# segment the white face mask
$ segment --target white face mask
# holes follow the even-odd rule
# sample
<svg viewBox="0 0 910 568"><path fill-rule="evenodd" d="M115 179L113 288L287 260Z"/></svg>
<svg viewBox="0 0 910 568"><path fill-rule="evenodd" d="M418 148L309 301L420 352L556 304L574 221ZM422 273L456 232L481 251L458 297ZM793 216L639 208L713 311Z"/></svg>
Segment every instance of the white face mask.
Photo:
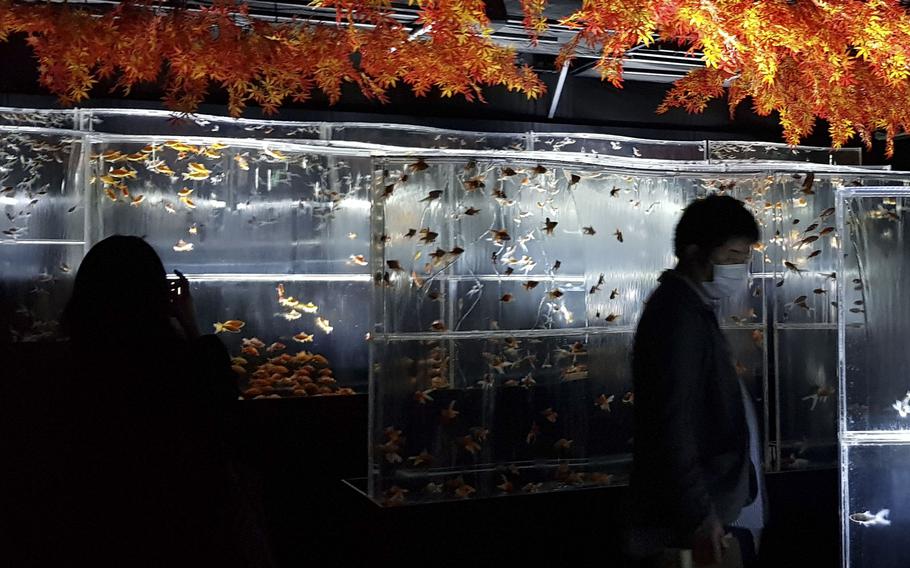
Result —
<svg viewBox="0 0 910 568"><path fill-rule="evenodd" d="M748 283L749 273L749 264L737 264L713 265L713 281L702 283L709 296L716 300L737 296L745 291Z"/></svg>

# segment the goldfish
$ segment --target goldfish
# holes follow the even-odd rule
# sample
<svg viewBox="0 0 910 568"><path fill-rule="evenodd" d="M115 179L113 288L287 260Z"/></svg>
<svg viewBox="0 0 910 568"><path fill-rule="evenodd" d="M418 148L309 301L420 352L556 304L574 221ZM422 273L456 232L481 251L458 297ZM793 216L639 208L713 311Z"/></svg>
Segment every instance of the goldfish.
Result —
<svg viewBox="0 0 910 568"><path fill-rule="evenodd" d="M398 260L387 260L386 263L389 269L399 271L403 270Z"/></svg>
<svg viewBox="0 0 910 568"><path fill-rule="evenodd" d="M517 171L510 167L506 167L501 169L501 171L504 177L511 177L516 175Z"/></svg>
<svg viewBox="0 0 910 568"><path fill-rule="evenodd" d="M562 291L557 288L554 288L554 289L547 292L547 296L551 299L557 299L563 296L564 294Z"/></svg>
<svg viewBox="0 0 910 568"><path fill-rule="evenodd" d="M602 410L609 412L611 411L610 405L614 399L614 395L607 396L602 393L595 401L595 406L599 407Z"/></svg>
<svg viewBox="0 0 910 568"><path fill-rule="evenodd" d="M830 216L835 212L835 207L831 207L824 210L819 214L819 218L822 219L826 218Z"/></svg>
<svg viewBox="0 0 910 568"><path fill-rule="evenodd" d="M805 401L811 399L812 403L809 411L814 410L819 402L826 402L830 396L831 396L836 392L833 387L826 385L822 385L817 388L816 392L802 398Z"/></svg>
<svg viewBox="0 0 910 568"><path fill-rule="evenodd" d="M819 233L819 236L823 236L835 231L835 227L831 226L823 228Z"/></svg>
<svg viewBox="0 0 910 568"><path fill-rule="evenodd" d="M163 201L163 205L166 212L172 214L176 214L176 210L173 205L173 204L167 201Z"/></svg>
<svg viewBox="0 0 910 568"><path fill-rule="evenodd" d="M292 310L275 315L279 315L288 321L294 321L302 317L302 313L294 309L290 309Z"/></svg>
<svg viewBox="0 0 910 568"><path fill-rule="evenodd" d="M440 415L444 421L449 421L453 420L459 416L460 411L454 409L456 401L451 401L448 406L444 409L440 411Z"/></svg>
<svg viewBox="0 0 910 568"><path fill-rule="evenodd" d="M187 197L185 196L184 196L179 198L180 202L184 204L188 208L192 209L196 208L196 206L194 202Z"/></svg>
<svg viewBox="0 0 910 568"><path fill-rule="evenodd" d="M312 334L308 334L304 332L300 332L292 337L297 342L303 343L312 342L314 337Z"/></svg>
<svg viewBox="0 0 910 568"><path fill-rule="evenodd" d="M623 234L621 230L617 229L614 233L614 235L618 241L618 242L623 243L624 241Z"/></svg>
<svg viewBox="0 0 910 568"><path fill-rule="evenodd" d="M189 252L194 249L194 245L185 241L181 239L172 247L175 252Z"/></svg>
<svg viewBox="0 0 910 568"><path fill-rule="evenodd" d="M418 161L407 166L407 171L412 172L417 172L426 170L430 166L421 158L419 158Z"/></svg>
<svg viewBox="0 0 910 568"><path fill-rule="evenodd" d="M582 232L584 235L588 235L592 236L596 234L596 230L591 226L587 226L582 228Z"/></svg>
<svg viewBox="0 0 910 568"><path fill-rule="evenodd" d="M619 319L621 315L617 314L611 313L604 318L608 322L613 322Z"/></svg>
<svg viewBox="0 0 910 568"><path fill-rule="evenodd" d="M420 202L428 202L439 199L443 193L443 190L433 190L427 193L429 194L425 198L420 200Z"/></svg>
<svg viewBox="0 0 910 568"><path fill-rule="evenodd" d="M429 454L427 450L422 450L418 455L409 457L408 460L412 465L416 467L423 466L430 466L434 460L433 456Z"/></svg>
<svg viewBox="0 0 910 568"><path fill-rule="evenodd" d="M761 349L763 345L764 341L764 334L762 330L752 330L751 337L753 342L757 348Z"/></svg>
<svg viewBox="0 0 910 568"><path fill-rule="evenodd" d="M262 151L263 154L275 160L283 161L288 159L288 156L282 152L278 150L273 150L266 147Z"/></svg>
<svg viewBox="0 0 910 568"><path fill-rule="evenodd" d="M245 322L241 320L228 320L224 322L217 322L213 324L215 334L216 333L228 332L231 333L239 333L241 329L245 326Z"/></svg>
<svg viewBox="0 0 910 568"><path fill-rule="evenodd" d="M784 263L785 267L789 270L797 273L798 274L799 274L806 271L801 269L797 266L797 265L789 261L784 261Z"/></svg>
<svg viewBox="0 0 910 568"><path fill-rule="evenodd" d="M910 391L908 391L905 396L902 400L897 400L892 404L892 408L896 410L901 418L906 418L910 413Z"/></svg>
<svg viewBox="0 0 910 568"><path fill-rule="evenodd" d="M540 428L535 421L532 425L529 432L526 437L526 444L530 445L535 442L537 437L540 432Z"/></svg>
<svg viewBox="0 0 910 568"><path fill-rule="evenodd" d="M249 163L247 157L245 157L249 154L243 153L245 154L237 154L233 156L233 159L241 170L248 171L249 169Z"/></svg>
<svg viewBox="0 0 910 568"><path fill-rule="evenodd" d="M531 169L532 174L537 175L545 174L548 171L547 168L541 165L538 165Z"/></svg>
<svg viewBox="0 0 910 568"><path fill-rule="evenodd" d="M118 200L118 196L114 190L109 187L104 190L105 194L109 199L113 201L117 201Z"/></svg>
<svg viewBox="0 0 910 568"><path fill-rule="evenodd" d="M466 499L470 497L470 495L476 492L476 489L471 486L466 484L463 484L456 489L455 488L455 493L458 497Z"/></svg>
<svg viewBox="0 0 910 568"><path fill-rule="evenodd" d="M414 400L420 404L425 404L429 401L435 400L430 395L434 389L428 389L424 390L416 390L413 396Z"/></svg>
<svg viewBox="0 0 910 568"><path fill-rule="evenodd" d="M298 303L296 307L298 309L305 313L316 313L318 310L318 306L311 302L304 304Z"/></svg>
<svg viewBox="0 0 910 568"><path fill-rule="evenodd" d="M134 207L138 207L143 203L145 199L145 195L138 195L140 196L133 197L130 203L130 205Z"/></svg>
<svg viewBox="0 0 910 568"><path fill-rule="evenodd" d="M544 232L548 235L553 235L555 227L558 225L558 221L551 221L548 216L545 220Z"/></svg>
<svg viewBox="0 0 910 568"><path fill-rule="evenodd" d="M569 449L573 443L573 440L561 438L554 445L554 449L558 451L565 451Z"/></svg>
<svg viewBox="0 0 910 568"><path fill-rule="evenodd" d="M432 322L430 327L432 331L444 331L447 329L444 323L440 320L436 320Z"/></svg>
<svg viewBox="0 0 910 568"><path fill-rule="evenodd" d="M509 233L504 229L497 230L489 230L492 235L492 240L498 243L511 240Z"/></svg>
<svg viewBox="0 0 910 568"><path fill-rule="evenodd" d="M432 231L427 228L420 230L421 236L420 241L425 244L429 244L433 243L438 236L438 233Z"/></svg>
<svg viewBox="0 0 910 568"><path fill-rule="evenodd" d="M165 163L162 161L153 167L150 166L150 169L156 173L157 173L169 176L174 176L175 172Z"/></svg>
<svg viewBox="0 0 910 568"><path fill-rule="evenodd" d="M465 451L474 455L483 448L472 436L469 435L458 438L458 443L462 446Z"/></svg>
<svg viewBox="0 0 910 568"><path fill-rule="evenodd" d="M812 243L818 240L819 237L815 235L811 235L799 241L796 246L797 249L801 248L801 247Z"/></svg>
<svg viewBox="0 0 910 568"><path fill-rule="evenodd" d="M267 352L272 353L280 351L285 349L286 345L282 343L278 342L275 342L268 346L266 350Z"/></svg>
<svg viewBox="0 0 910 568"><path fill-rule="evenodd" d="M820 250L815 250L807 256L807 260L810 259L811 259L821 254L822 251Z"/></svg>
<svg viewBox="0 0 910 568"><path fill-rule="evenodd" d="M331 334L334 328L330 324L329 320L322 317L316 317L316 324L321 330L327 334Z"/></svg>
<svg viewBox="0 0 910 568"><path fill-rule="evenodd" d="M611 292L609 298L611 300L615 299L619 295L619 291L618 288L614 288Z"/></svg>
<svg viewBox="0 0 910 568"><path fill-rule="evenodd" d="M502 483L495 486L502 491L506 493L511 493L514 489L512 482L504 475L501 474Z"/></svg>
<svg viewBox="0 0 910 568"><path fill-rule="evenodd" d="M624 394L624 395L622 399L622 404L633 405L634 403L634 392L630 391L629 391Z"/></svg>
<svg viewBox="0 0 910 568"><path fill-rule="evenodd" d="M350 255L348 263L353 264L357 266L365 266L369 264L364 255L360 254L361 255Z"/></svg>
<svg viewBox="0 0 910 568"><path fill-rule="evenodd" d="M869 510L849 515L850 520L863 526L891 526L891 521L887 518L891 511L888 509L883 509L872 515Z"/></svg>
<svg viewBox="0 0 910 568"><path fill-rule="evenodd" d="M522 491L528 493L536 493L540 491L543 487L543 483L535 483L531 482L522 487Z"/></svg>
<svg viewBox="0 0 910 568"><path fill-rule="evenodd" d="M135 179L137 176L137 171L125 168L117 168L109 171L108 174L110 177L118 179L125 178Z"/></svg>

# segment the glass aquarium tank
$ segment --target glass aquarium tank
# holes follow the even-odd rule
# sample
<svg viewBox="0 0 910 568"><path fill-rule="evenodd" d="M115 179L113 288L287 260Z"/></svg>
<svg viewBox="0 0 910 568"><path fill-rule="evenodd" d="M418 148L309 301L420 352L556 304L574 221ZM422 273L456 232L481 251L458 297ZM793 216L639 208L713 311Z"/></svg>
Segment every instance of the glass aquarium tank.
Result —
<svg viewBox="0 0 910 568"><path fill-rule="evenodd" d="M6 219L0 235L1 291L13 341L53 341L59 336L57 322L85 249L115 233L144 236L158 251L168 271L181 270L190 280L201 325L226 343L245 400L372 392L370 494L379 503L398 504L625 483L631 456L631 417L635 407L628 359L637 318L661 271L673 265L672 231L685 204L713 192L743 199L759 220L763 237L754 250L750 291L721 307L719 318L734 351L735 365L759 408L768 470L833 467L837 459L837 300L841 243L833 223L836 189L907 184L905 175L800 160L760 161L747 142L725 160L705 159L708 143L647 140L589 133L471 132L388 124L240 120L198 114L175 122L170 112L129 109L0 109L0 200ZM869 214L878 222L890 221L890 201Z"/></svg>
<svg viewBox="0 0 910 568"><path fill-rule="evenodd" d="M839 321L840 421L843 547L845 568L906 566L906 557L901 548L910 520L907 515L907 489L910 473L910 384L905 373L909 355L905 343L910 337L910 302L903 297L901 283L910 278L910 265L903 236L908 225L906 211L910 203L910 189L903 187L870 187L866 188L846 188L838 192L838 224L845 246L840 264L842 279L838 300Z"/></svg>
<svg viewBox="0 0 910 568"><path fill-rule="evenodd" d="M232 353L244 398L298 397L319 394L351 394L366 383L368 363L365 343L372 285L368 272L371 163L369 154L360 151L249 140L138 137L107 135L90 137L89 174L90 233L92 242L113 234L140 234L159 251L167 271L179 270L189 279L201 327L219 335Z"/></svg>

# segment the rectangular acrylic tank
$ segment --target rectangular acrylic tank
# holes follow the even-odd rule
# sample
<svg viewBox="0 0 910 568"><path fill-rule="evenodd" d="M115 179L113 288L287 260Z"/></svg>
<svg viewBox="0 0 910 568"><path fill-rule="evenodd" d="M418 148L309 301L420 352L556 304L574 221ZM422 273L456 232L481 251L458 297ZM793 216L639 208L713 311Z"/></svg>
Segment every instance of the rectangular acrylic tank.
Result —
<svg viewBox="0 0 910 568"><path fill-rule="evenodd" d="M158 251L168 272L179 269L190 279L201 329L212 331L215 323L237 319L246 323L241 332L220 334L233 357L244 396L249 398L327 394L366 386L368 362L365 340L369 320L371 285L368 270L370 217L371 161L368 152L243 139L129 137L112 135L92 135L89 158L92 243L112 234L141 234ZM326 358L323 384L305 383L295 364L306 365L305 357L289 358L303 351Z"/></svg>
<svg viewBox="0 0 910 568"><path fill-rule="evenodd" d="M628 171L580 161L530 161L519 155L509 159L463 153L462 157L376 159L375 248L373 267L377 295L372 353L371 497L388 505L624 483L630 467L631 410L635 409L629 360L635 324L660 272L673 265L672 231L686 203L718 190L746 199L763 226L773 222L774 211L763 206L775 178L767 172L708 174ZM750 292L720 307L719 316L731 345L736 367L760 408L767 398L765 324L768 279L762 275L773 271L762 247L756 247ZM767 412L760 412L764 432Z"/></svg>

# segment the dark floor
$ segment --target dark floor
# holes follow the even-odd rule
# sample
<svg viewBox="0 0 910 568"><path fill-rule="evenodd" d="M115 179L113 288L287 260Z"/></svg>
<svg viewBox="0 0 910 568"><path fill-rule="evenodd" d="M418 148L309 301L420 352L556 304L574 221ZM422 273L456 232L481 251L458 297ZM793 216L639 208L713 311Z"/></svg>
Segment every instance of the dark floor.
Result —
<svg viewBox="0 0 910 568"><path fill-rule="evenodd" d="M238 429L248 460L259 472L263 481L266 514L275 553L283 568L320 563L330 566L365 566L382 560L394 566L455 565L493 566L562 564L623 566L618 539L628 510L626 489L619 487L381 509L341 481L365 475L366 455L367 396L251 401L243 403ZM772 516L766 534L762 566L775 567L795 566L836 568L839 556L837 470L780 473L767 476ZM53 410L53 390L46 374L37 374L45 379L12 380L0 374L0 445L3 457L2 473L22 481L26 476L41 475L46 418ZM42 519L26 514L9 516L17 525L2 527L7 506L0 501L0 537L41 532ZM46 360L38 353L18 351L15 358L24 357L35 370ZM0 499L17 485L1 481ZM36 542L53 541L53 535L43 535ZM0 547L0 566L4 563L5 547Z"/></svg>

